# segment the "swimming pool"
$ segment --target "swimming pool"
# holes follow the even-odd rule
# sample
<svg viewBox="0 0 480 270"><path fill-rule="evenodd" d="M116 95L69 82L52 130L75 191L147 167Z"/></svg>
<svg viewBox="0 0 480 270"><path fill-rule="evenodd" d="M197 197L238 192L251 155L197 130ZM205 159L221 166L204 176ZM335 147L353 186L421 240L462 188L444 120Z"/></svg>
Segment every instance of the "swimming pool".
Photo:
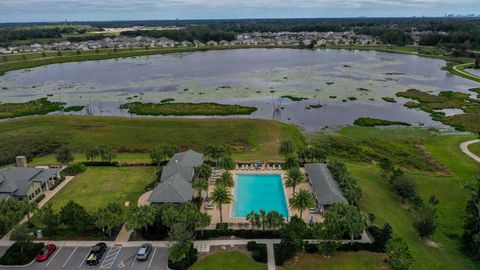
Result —
<svg viewBox="0 0 480 270"><path fill-rule="evenodd" d="M249 212L254 211L258 213L262 209L267 212L275 210L285 217L288 217L288 211L285 193L280 174L237 174L234 193L234 203L232 211L232 217L246 217Z"/></svg>

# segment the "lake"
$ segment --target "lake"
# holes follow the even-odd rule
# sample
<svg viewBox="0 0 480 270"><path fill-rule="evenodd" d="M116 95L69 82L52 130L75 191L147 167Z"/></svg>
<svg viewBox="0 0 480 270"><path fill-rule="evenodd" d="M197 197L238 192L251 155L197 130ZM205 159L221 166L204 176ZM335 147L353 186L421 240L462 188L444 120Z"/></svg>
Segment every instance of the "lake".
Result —
<svg viewBox="0 0 480 270"><path fill-rule="evenodd" d="M307 131L351 124L357 117L372 117L407 122L421 126L445 127L440 123L433 121L428 114L421 111L408 109L403 106L405 99L395 97L395 93L412 88L435 92L450 90L465 92L479 84L441 70L445 61L415 56L368 51L277 49L239 49L229 50L169 54L109 60L58 64L23 70L9 72L0 78L0 101L5 102L21 102L43 97L73 105L86 105L88 109L83 110L80 114L132 116L125 111L118 108L120 104L136 101L145 102L158 102L171 97L177 102L213 102L254 106L259 109L249 117L274 119L297 124ZM309 99L297 102L281 97L287 95ZM384 101L382 97L394 97L399 102L391 103ZM311 108L310 105L322 105L322 108Z"/></svg>

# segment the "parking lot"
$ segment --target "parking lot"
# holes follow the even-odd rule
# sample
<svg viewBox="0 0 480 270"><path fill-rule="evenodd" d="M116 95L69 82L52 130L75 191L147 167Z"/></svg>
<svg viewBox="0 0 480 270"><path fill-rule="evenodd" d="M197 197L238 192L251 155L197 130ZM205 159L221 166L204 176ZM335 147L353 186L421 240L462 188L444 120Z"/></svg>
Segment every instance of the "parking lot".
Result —
<svg viewBox="0 0 480 270"><path fill-rule="evenodd" d="M137 249L136 247L131 247L113 246L108 248L98 265L94 267L87 267L85 261L90 251L90 248L84 247L58 247L55 253L45 262L35 262L25 269L39 270L52 269L90 269L94 268L101 269L117 269L160 270L167 269L166 267L168 256L168 249L166 248L154 247L147 261L139 261L135 260L135 256Z"/></svg>

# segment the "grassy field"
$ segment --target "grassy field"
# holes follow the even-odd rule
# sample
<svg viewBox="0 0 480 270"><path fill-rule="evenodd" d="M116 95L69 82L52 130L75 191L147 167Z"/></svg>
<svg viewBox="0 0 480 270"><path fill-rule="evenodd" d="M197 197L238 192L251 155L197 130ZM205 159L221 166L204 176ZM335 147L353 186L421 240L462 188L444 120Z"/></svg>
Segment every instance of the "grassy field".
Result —
<svg viewBox="0 0 480 270"><path fill-rule="evenodd" d="M436 233L432 236L432 240L439 244L441 248L435 248L428 246L420 240L412 225L412 212L402 206L399 199L395 196L387 182L380 174L377 166L365 163L347 162L350 171L359 182L363 192L360 206L364 211L374 213L378 224L391 223L395 233L405 238L414 254L416 261L412 269L478 269L479 265L462 253L460 243L466 203L469 197L469 193L464 187L465 183L472 181L477 174L477 165L459 150L459 143L470 139L474 136L433 136L423 131L416 132L412 129L388 130L349 128L341 132L356 139L368 137L372 140L376 140L381 133L388 140L394 140L400 137L409 136L418 140L423 138L423 144L428 152L449 171L449 176L443 173L423 172L416 170L406 170L407 175L416 181L420 196L426 201L433 193L441 202L437 205L438 221L439 225Z"/></svg>
<svg viewBox="0 0 480 270"><path fill-rule="evenodd" d="M258 263L253 260L243 253L237 252L219 252L201 259L188 269L193 270L211 270L215 269L230 270L266 270L267 266L264 264Z"/></svg>
<svg viewBox="0 0 480 270"><path fill-rule="evenodd" d="M302 253L292 260L286 263L283 267L279 268L281 270L370 270L381 269L383 257L383 254L367 252L340 252L330 258L324 258L324 256L317 254Z"/></svg>
<svg viewBox="0 0 480 270"><path fill-rule="evenodd" d="M195 115L224 115L222 116L231 115L248 115L256 111L258 108L245 106L213 103L165 103L161 104L147 103L134 102L121 105L121 109L127 109L129 113L133 113L139 115L174 115L178 116Z"/></svg>
<svg viewBox="0 0 480 270"><path fill-rule="evenodd" d="M155 171L155 167L88 167L87 171L79 175L69 183L58 193L50 200L55 210L59 210L63 206L71 199L76 201L86 208L88 212L92 213L96 210L107 205L109 202L119 202L123 205L128 201L132 207L136 206L138 197L145 192L145 188L156 179Z"/></svg>
<svg viewBox="0 0 480 270"><path fill-rule="evenodd" d="M148 153L150 149L163 144L176 145L184 149L191 148L200 151L205 144L227 144L233 146L234 157L241 159L281 159L277 149L282 138L290 138L297 144L302 144L304 139L300 131L294 126L274 121L254 119L170 119L148 118L102 117L76 116L39 116L0 123L0 154L5 153L5 155L15 152L14 145L20 145L24 146L35 141L36 145L28 147L40 147L48 141L52 144L69 144L77 153L104 143L124 153Z"/></svg>

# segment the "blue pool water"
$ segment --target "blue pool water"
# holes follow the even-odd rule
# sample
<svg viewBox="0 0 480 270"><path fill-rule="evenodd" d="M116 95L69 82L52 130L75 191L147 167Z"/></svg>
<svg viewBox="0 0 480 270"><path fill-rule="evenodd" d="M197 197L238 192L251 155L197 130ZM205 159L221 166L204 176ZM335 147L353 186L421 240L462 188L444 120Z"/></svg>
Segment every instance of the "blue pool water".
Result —
<svg viewBox="0 0 480 270"><path fill-rule="evenodd" d="M256 175L254 174L238 174L236 178L233 211L232 213L233 217L246 217L247 214L253 210L258 213L262 209L266 211L266 212L274 210L286 217L288 217L288 212L283 185L281 179L281 175L277 174Z"/></svg>

